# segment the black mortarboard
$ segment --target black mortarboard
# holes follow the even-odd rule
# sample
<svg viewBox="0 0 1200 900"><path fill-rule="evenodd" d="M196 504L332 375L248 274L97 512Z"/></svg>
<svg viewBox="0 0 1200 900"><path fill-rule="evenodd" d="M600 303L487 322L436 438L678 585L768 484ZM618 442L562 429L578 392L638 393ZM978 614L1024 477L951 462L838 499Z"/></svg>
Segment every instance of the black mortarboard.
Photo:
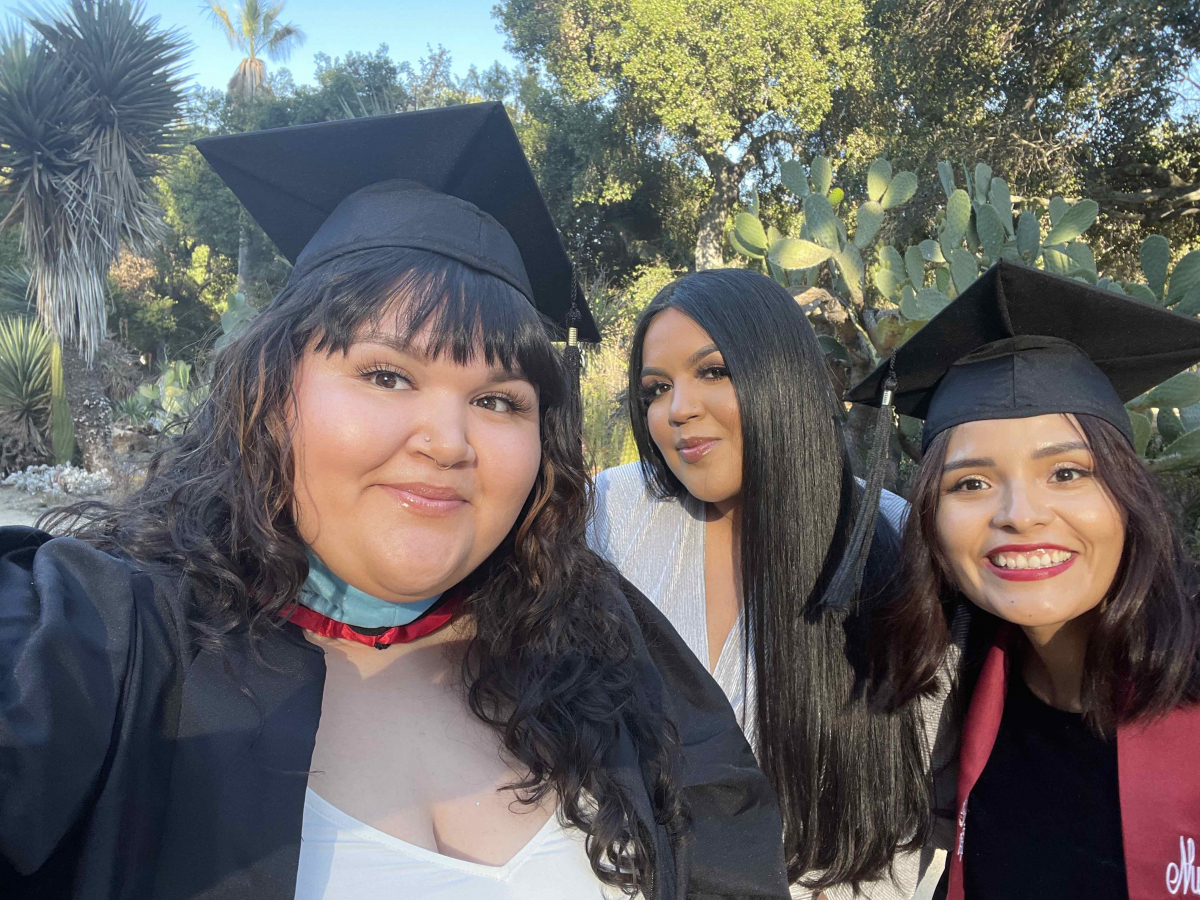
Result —
<svg viewBox="0 0 1200 900"><path fill-rule="evenodd" d="M1200 360L1200 319L1184 316L1085 283L1003 260L992 267L895 352L892 362L884 363L847 394L849 400L878 406L883 382L893 364L896 383L894 406L901 413L924 419L923 447L941 432L962 422L1000 418L1022 418L1053 413L1086 413L1108 421L1133 442L1132 428L1124 403Z"/></svg>
<svg viewBox="0 0 1200 900"><path fill-rule="evenodd" d="M573 301L581 316L577 326L581 340L599 341L599 334L572 273L572 266L502 103L483 103L203 138L195 145L293 266L293 279L330 260L359 250L392 247L428 249L499 277L521 292L549 319L566 326Z"/></svg>

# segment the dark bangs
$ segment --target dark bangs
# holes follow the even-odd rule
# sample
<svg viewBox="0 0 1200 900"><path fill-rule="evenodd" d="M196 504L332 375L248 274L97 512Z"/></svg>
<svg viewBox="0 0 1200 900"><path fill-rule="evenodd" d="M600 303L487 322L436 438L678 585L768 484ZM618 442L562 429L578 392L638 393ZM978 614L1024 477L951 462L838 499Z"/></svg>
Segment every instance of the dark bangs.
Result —
<svg viewBox="0 0 1200 900"><path fill-rule="evenodd" d="M562 403L563 383L559 370L561 364L549 338L548 325L529 300L501 279L449 258L421 249L390 248L361 251L333 260L284 289L268 310L291 318L297 323L292 332L293 349L299 354L310 346L318 352L344 352L376 330L386 330L408 346L421 335L421 351L435 359L447 354L457 365L469 364L482 351L484 362L529 380L539 391L542 409Z"/></svg>

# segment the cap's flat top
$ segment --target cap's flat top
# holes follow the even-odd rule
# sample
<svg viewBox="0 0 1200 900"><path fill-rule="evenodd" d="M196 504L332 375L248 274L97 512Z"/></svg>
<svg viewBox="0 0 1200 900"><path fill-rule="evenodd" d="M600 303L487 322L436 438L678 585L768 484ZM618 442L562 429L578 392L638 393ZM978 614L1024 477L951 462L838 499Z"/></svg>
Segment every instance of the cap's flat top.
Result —
<svg viewBox="0 0 1200 900"><path fill-rule="evenodd" d="M331 213L345 198L368 185L400 178L468 202L492 217L510 234L525 264L536 308L561 325L574 298L583 316L579 326L581 340L600 340L579 288L573 285L571 264L502 103L482 103L212 137L199 140L195 145L281 251L293 263Z"/></svg>
<svg viewBox="0 0 1200 900"><path fill-rule="evenodd" d="M1083 283L1016 263L1001 260L912 337L894 354L898 387L894 403L900 413L925 419L932 398L950 368L968 355L993 342L1021 336L1054 338L1077 346L1112 385L1121 401L1128 401L1200 360L1200 319L1179 314ZM887 368L886 362L847 394L847 400L878 405ZM1064 386L1042 371L1036 389L1044 394L1046 406L1052 408ZM957 401L968 414L973 398L965 394ZM998 418L994 415L979 415L975 418Z"/></svg>

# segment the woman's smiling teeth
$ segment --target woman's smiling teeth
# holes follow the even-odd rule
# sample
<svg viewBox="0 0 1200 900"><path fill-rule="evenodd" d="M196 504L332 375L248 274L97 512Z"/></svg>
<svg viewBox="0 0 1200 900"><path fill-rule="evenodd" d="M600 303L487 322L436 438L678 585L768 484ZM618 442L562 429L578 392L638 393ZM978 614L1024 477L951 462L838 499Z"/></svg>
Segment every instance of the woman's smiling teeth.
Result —
<svg viewBox="0 0 1200 900"><path fill-rule="evenodd" d="M1008 552L993 554L988 557L992 564L999 568L1020 569L1032 569L1045 568L1064 563L1072 557L1073 553L1069 551L1054 549L1041 549L1030 552L1020 553Z"/></svg>

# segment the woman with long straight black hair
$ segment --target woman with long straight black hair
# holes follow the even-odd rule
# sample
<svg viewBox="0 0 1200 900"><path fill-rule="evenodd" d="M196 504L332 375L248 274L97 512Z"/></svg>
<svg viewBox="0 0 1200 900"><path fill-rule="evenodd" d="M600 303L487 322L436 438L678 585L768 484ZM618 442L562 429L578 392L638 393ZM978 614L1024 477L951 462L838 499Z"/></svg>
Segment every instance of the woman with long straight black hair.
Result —
<svg viewBox="0 0 1200 900"><path fill-rule="evenodd" d="M929 758L941 699L930 699L924 717L915 703L891 715L874 715L856 695L856 666L872 604L887 576L899 565L895 525L904 517L904 501L884 491L860 590L829 596L855 520L868 500L852 475L840 424L842 414L813 329L793 297L771 279L747 270L727 269L687 275L660 291L637 324L630 357L628 405L641 462L606 471L597 478L597 512L592 544L658 605L724 690L779 797L784 819L785 853L795 897L823 890L830 896L851 896L854 885L873 898L911 897L933 854L922 852L934 831Z"/></svg>

